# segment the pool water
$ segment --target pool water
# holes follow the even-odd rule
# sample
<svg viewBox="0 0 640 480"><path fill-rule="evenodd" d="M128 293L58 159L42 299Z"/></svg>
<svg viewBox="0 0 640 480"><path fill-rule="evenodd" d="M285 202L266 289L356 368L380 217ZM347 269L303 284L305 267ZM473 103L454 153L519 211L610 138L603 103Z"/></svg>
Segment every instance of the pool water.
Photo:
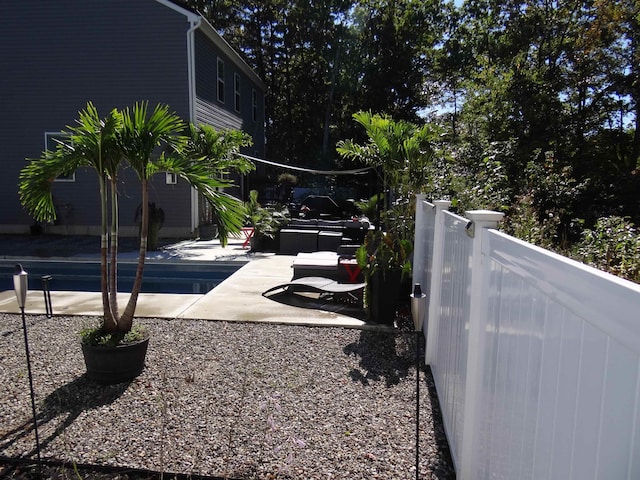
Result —
<svg viewBox="0 0 640 480"><path fill-rule="evenodd" d="M180 293L203 294L208 292L240 268L245 262L196 262L146 261L141 291L145 293ZM42 275L50 275L49 287L51 291L77 291L100 292L100 263L92 261L59 261L37 260L13 261L3 260L0 263L0 291L13 290L13 275L16 263L21 263L24 269L29 275L29 290L43 290ZM118 292L129 292L133 285L137 264L133 262L118 262Z"/></svg>

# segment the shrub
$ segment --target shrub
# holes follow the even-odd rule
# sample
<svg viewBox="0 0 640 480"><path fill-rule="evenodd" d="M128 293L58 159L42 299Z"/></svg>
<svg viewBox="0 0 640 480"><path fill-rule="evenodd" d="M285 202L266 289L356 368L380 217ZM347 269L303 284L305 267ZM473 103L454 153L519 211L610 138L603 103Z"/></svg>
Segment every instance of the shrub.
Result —
<svg viewBox="0 0 640 480"><path fill-rule="evenodd" d="M636 282L640 282L640 236L635 226L627 219L617 216L598 218L593 229L584 230L582 240L575 246L573 256L590 265L608 272Z"/></svg>

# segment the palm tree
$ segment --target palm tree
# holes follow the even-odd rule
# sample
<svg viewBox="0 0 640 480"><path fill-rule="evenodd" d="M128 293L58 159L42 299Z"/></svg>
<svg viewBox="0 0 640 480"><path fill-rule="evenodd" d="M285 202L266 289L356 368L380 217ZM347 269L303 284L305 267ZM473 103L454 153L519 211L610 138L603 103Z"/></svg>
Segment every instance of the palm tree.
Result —
<svg viewBox="0 0 640 480"><path fill-rule="evenodd" d="M243 226L245 215L244 206L223 190L234 186L233 181L225 180L231 172L245 174L255 169L255 164L238 155L242 147L250 146L251 138L243 132L237 130L219 131L208 125L195 126L191 124L188 127L186 142L179 151L171 155L165 155L159 159L158 166L163 171L177 174L187 180L209 204L217 221L219 237L223 246L226 246L228 236L239 232Z"/></svg>
<svg viewBox="0 0 640 480"><path fill-rule="evenodd" d="M122 113L122 126L118 133L118 143L124 157L128 163L136 173L140 181L141 187L141 201L142 207L139 255L135 278L130 297L124 312L118 321L118 330L127 332L131 329L138 296L141 289L144 266L147 250L148 220L149 213L148 190L149 179L154 172L153 165L153 159L154 153L158 148L167 147L176 149L182 141L180 134L185 126L182 120L176 115L169 112L169 107L165 105L157 105L149 116L148 113L148 102L135 103L133 108L126 108Z"/></svg>
<svg viewBox="0 0 640 480"><path fill-rule="evenodd" d="M439 133L435 126L427 124L420 126L401 120L395 121L390 116L361 111L353 115L354 120L363 127L369 139L365 144L359 144L350 139L337 142L337 151L342 157L360 161L375 168L383 185L383 192L389 191L396 198L407 203L413 199L415 193L419 193L423 185L427 166L431 164L436 153L435 146ZM392 200L392 195L379 195L383 209L382 216L386 216L388 203ZM407 238L412 237L411 232Z"/></svg>
<svg viewBox="0 0 640 480"><path fill-rule="evenodd" d="M433 160L438 132L430 125L419 126L405 121L394 121L391 117L367 112L359 112L353 115L354 120L363 127L369 139L363 145L350 140L343 140L337 143L337 152L345 158L359 160L375 168L383 183L383 193L377 195L384 207L376 219L377 231L368 233L363 244L357 249L356 258L365 275L366 282L365 299L368 315L377 321L393 321L393 306L388 312L383 305L388 296L392 307L398 295L401 282L411 271L410 257L413 247L414 224L412 211L414 194L420 191L427 167ZM398 202L392 208L388 207L393 195Z"/></svg>
<svg viewBox="0 0 640 480"><path fill-rule="evenodd" d="M107 256L108 252L108 221L109 217L108 200L108 185L113 190L121 157L118 146L116 134L121 127L121 114L116 110L112 110L105 119L101 119L94 105L89 101L85 110L80 111L75 125L68 127L69 131L65 133L66 141L59 140L54 151L45 151L40 158L32 160L20 173L19 194L23 206L39 221L53 221L56 216L51 190L52 182L57 176L70 174L80 167L89 167L94 169L98 175L101 215L101 286L104 315L104 330L109 331L116 331L116 320L110 306Z"/></svg>
<svg viewBox="0 0 640 480"><path fill-rule="evenodd" d="M141 288L147 247L148 221L148 183L152 175L161 172L176 173L192 185L210 204L219 222L221 241L225 246L228 235L240 232L244 216L243 202L218 189L231 186L231 182L219 178L220 173L229 171L248 172L254 167L251 162L234 158L233 154L251 142L250 137L241 132L216 132L211 127L187 125L165 105L157 105L149 115L147 102L138 103L123 111L113 110L102 120L91 102L81 111L75 126L68 127L64 140L59 141L54 151L45 151L40 158L30 159L29 164L20 172L19 193L22 204L37 221L53 221L56 215L51 190L53 179L60 175L72 174L79 166L92 167L98 175L101 212L101 284L104 318L101 328L104 333L125 333L131 330L139 293ZM141 185L142 218L139 256L135 279L129 300L122 316L118 314L117 292L118 195L117 186L117 174L122 162L128 163L137 174Z"/></svg>

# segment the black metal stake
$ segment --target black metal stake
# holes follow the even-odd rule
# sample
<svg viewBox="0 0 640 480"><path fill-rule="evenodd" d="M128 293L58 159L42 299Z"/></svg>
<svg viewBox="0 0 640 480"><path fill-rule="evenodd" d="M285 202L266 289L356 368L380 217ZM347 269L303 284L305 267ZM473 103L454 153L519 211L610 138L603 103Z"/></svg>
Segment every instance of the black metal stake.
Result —
<svg viewBox="0 0 640 480"><path fill-rule="evenodd" d="M31 401L34 427L36 442L36 448L38 463L38 477L41 478L42 469L42 465L40 451L40 444L38 430L34 390L32 372L30 362L30 356L25 315L24 307L20 307L21 311L23 327L26 354L30 389Z"/></svg>
<svg viewBox="0 0 640 480"><path fill-rule="evenodd" d="M411 312L414 325L414 330L416 333L415 357L416 365L416 443L415 447L416 463L416 480L419 480L419 439L420 411L419 407L420 401L420 337L423 333L423 316L425 311L426 301L426 295L422 293L421 287L420 283L415 283L413 291L411 295Z"/></svg>
<svg viewBox="0 0 640 480"><path fill-rule="evenodd" d="M42 275L42 282L44 298L45 308L47 318L52 318L53 316L52 308L50 287L49 283L52 279L52 275Z"/></svg>
<svg viewBox="0 0 640 480"><path fill-rule="evenodd" d="M419 429L420 419L419 415L420 409L419 407L420 403L420 366L419 357L420 335L422 332L417 331L416 334L416 400L416 443L415 447L416 475L416 480L419 480Z"/></svg>

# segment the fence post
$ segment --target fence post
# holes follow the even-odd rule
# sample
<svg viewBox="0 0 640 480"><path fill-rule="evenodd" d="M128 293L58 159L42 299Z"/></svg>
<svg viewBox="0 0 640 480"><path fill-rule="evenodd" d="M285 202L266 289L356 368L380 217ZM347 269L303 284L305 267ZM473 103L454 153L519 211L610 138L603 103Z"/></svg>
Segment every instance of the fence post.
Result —
<svg viewBox="0 0 640 480"><path fill-rule="evenodd" d="M489 272L488 263L485 259L482 252L482 246L485 230L491 228L496 228L503 217L503 213L485 210L475 210L464 213L470 221L467 227L467 234L473 238L472 247L469 316L468 323L469 327L467 353L462 441L460 453L460 466L459 479L464 480L471 480L476 478L478 460L477 455L479 451L478 440L479 423L478 414L480 410L482 400L481 396L484 368L484 349L486 336L488 284L489 280Z"/></svg>
<svg viewBox="0 0 640 480"><path fill-rule="evenodd" d="M425 364L433 364L437 356L437 337L440 318L440 297L442 278L442 272L444 245L444 213L450 206L452 202L444 200L438 200L433 202L436 209L434 228L433 248L431 262L431 271L430 290L428 293L427 334L425 356Z"/></svg>
<svg viewBox="0 0 640 480"><path fill-rule="evenodd" d="M424 202L426 195L424 194L416 194L415 220L413 257L412 280L412 284L420 283L424 291L426 285L425 278L425 274L426 260L425 256L426 244L426 240L424 228L425 220L425 207Z"/></svg>

